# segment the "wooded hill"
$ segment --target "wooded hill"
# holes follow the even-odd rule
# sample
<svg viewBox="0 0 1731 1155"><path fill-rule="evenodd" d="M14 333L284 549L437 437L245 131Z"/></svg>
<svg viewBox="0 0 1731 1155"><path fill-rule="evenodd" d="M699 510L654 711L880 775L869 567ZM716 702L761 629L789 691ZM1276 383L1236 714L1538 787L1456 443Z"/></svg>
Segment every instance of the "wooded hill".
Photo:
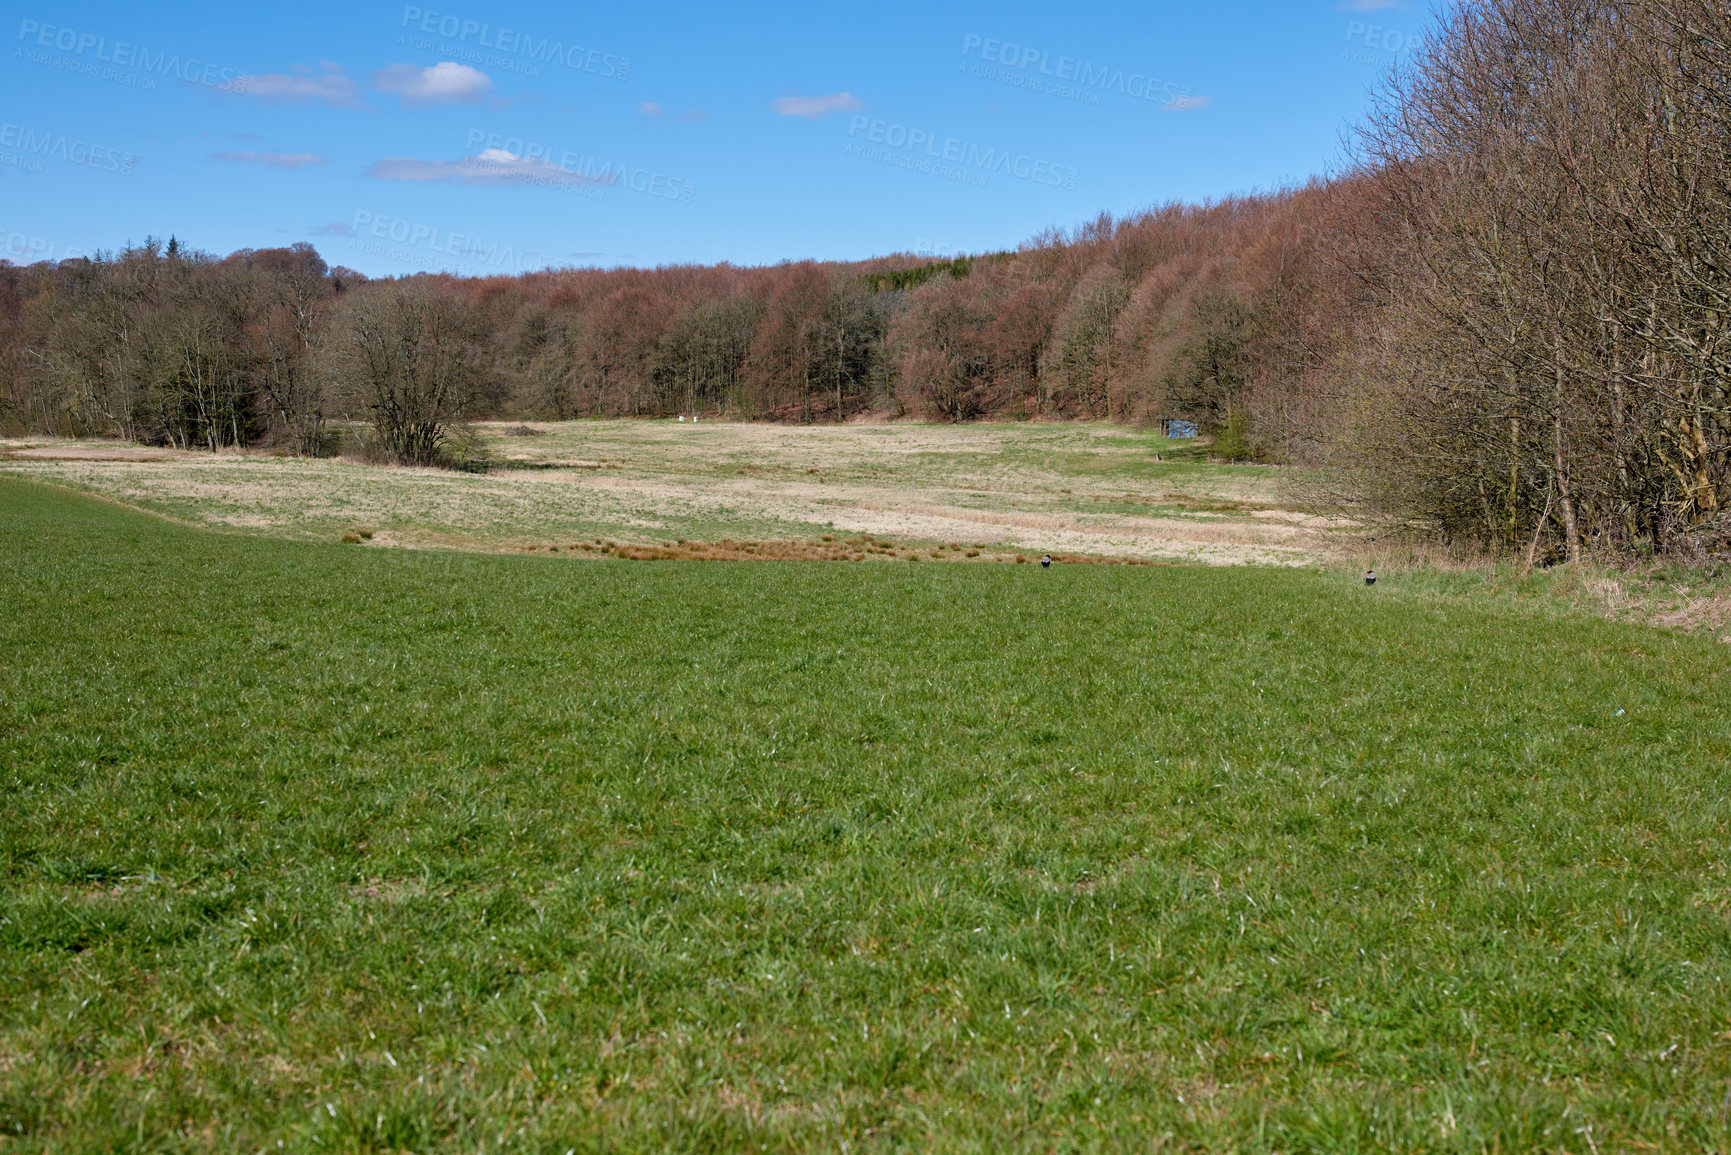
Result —
<svg viewBox="0 0 1731 1155"><path fill-rule="evenodd" d="M8 423L46 433L112 434L184 446L266 441L314 452L322 419L367 412L344 406L331 347L352 301L410 290L436 298L469 373L462 413L513 418L706 414L773 420L834 421L865 413L936 418L1189 418L1214 431L1278 382L1289 386L1322 365L1332 326L1315 300L1329 273L1318 265L1316 225L1339 190L1321 185L1202 207L1173 205L1117 221L1105 215L1071 233L1039 236L1016 251L933 261L902 255L864 262L560 271L477 279L426 275L381 283L326 264L310 246L242 251L223 258L153 241L96 258L0 270ZM1242 455L1288 456L1278 439L1241 447Z"/></svg>
<svg viewBox="0 0 1731 1155"><path fill-rule="evenodd" d="M327 265L309 245L217 257L151 241L90 260L0 269L0 423L43 433L114 435L185 446L274 443L302 453L328 452L333 417L371 422L383 456L434 462L463 417L711 414L763 420L835 422L866 413L939 419L1188 418L1214 437L1218 455L1314 467L1318 499L1343 510L1498 548L1573 559L1586 550L1731 549L1724 507L1731 440L1731 13L1713 0L1484 0L1454 6L1383 92L1359 133L1352 167L1328 181L1200 206L1173 205L1034 237L1015 250L938 261L902 254L864 262L551 271L494 279L423 276L377 282Z"/></svg>

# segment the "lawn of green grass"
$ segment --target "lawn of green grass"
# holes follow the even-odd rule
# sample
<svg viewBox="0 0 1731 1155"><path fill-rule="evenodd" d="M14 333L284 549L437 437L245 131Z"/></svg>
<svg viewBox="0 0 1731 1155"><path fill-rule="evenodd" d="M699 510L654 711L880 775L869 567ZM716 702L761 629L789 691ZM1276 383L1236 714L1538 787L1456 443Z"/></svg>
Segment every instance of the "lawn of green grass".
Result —
<svg viewBox="0 0 1731 1155"><path fill-rule="evenodd" d="M1437 598L1312 570L769 563L587 563L552 557L387 550L201 531L7 477L0 491L0 1150L22 1151L1232 1150L1715 1150L1730 1142L1731 732L1725 646L1611 622L1562 617L1508 602Z"/></svg>

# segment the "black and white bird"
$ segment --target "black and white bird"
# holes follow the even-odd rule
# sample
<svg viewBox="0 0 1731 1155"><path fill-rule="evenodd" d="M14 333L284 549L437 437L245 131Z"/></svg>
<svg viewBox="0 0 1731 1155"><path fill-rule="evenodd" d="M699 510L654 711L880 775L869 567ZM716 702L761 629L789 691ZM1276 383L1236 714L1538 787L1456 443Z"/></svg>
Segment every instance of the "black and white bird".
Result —
<svg viewBox="0 0 1731 1155"><path fill-rule="evenodd" d="M1046 554L1042 558L1040 563L1043 568L1049 568L1052 564L1052 558L1050 554Z"/></svg>
<svg viewBox="0 0 1731 1155"><path fill-rule="evenodd" d="M1377 576L1374 569L1368 569L1365 574L1364 580L1367 587L1375 586L1377 580Z"/></svg>

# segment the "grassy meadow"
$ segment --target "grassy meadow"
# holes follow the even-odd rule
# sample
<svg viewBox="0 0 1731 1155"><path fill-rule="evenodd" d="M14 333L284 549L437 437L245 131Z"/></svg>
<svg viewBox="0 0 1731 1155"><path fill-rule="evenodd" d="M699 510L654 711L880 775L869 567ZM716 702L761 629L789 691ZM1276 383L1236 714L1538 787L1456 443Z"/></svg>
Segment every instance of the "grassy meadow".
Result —
<svg viewBox="0 0 1731 1155"><path fill-rule="evenodd" d="M800 563L582 563L567 556L405 549L198 528L9 475L0 491L0 1151L1316 1151L1721 1150L1731 1143L1731 648L1504 600L1428 596L1319 569Z"/></svg>
<svg viewBox="0 0 1731 1155"><path fill-rule="evenodd" d="M759 423L614 420L478 425L479 444L493 466L485 475L434 469L383 469L348 459L308 460L256 454L212 454L41 439L0 442L0 471L72 486L201 526L317 541L364 529L378 545L486 551L537 549L598 538L633 545L728 539L791 543L868 534L906 545L957 544L995 553L1025 551L1216 563L1302 564L1314 560L1330 536L1328 522L1292 509L1277 471L1264 467L1209 464L1203 449L1109 423L860 424L799 427Z"/></svg>

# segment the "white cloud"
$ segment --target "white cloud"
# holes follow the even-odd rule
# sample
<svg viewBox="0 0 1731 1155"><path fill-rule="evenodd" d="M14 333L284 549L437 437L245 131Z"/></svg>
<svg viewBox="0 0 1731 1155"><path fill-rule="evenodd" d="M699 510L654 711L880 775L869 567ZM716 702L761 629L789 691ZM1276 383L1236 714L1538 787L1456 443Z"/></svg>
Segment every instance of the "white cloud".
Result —
<svg viewBox="0 0 1731 1155"><path fill-rule="evenodd" d="M355 229L349 222L341 221L337 221L313 227L309 230L313 235L324 236L334 236L351 237L356 235Z"/></svg>
<svg viewBox="0 0 1731 1155"><path fill-rule="evenodd" d="M638 116L655 116L662 119L666 119L666 109L652 100L645 100L637 108ZM685 109L684 113L679 113L679 118L689 125L715 118L701 109Z"/></svg>
<svg viewBox="0 0 1731 1155"><path fill-rule="evenodd" d="M666 118L669 114L658 102L645 102L639 105L637 112L641 115L658 118ZM712 119L710 113L692 109L681 113L679 119L692 123L706 121Z"/></svg>
<svg viewBox="0 0 1731 1155"><path fill-rule="evenodd" d="M408 157L389 157L374 163L366 171L366 175L376 179L415 182L447 182L465 185L537 185L548 187L610 186L618 182L618 173L611 171L595 176L569 171L543 159L519 156L501 149L487 149L474 156L451 160L424 160Z"/></svg>
<svg viewBox="0 0 1731 1155"><path fill-rule="evenodd" d="M270 103L299 104L318 104L349 108L364 107L360 87L341 65L322 61L318 74L303 66L295 66L292 73L251 75L238 78L235 89Z"/></svg>
<svg viewBox="0 0 1731 1155"><path fill-rule="evenodd" d="M276 152L224 151L211 154L211 159L229 162L262 164L270 167L291 169L329 164L327 157L314 153L301 153L295 154Z"/></svg>
<svg viewBox="0 0 1731 1155"><path fill-rule="evenodd" d="M865 106L848 91L821 96L790 95L779 97L771 101L771 107L778 115L817 120L824 119L835 112L856 111Z"/></svg>
<svg viewBox="0 0 1731 1155"><path fill-rule="evenodd" d="M1188 111L1210 107L1212 103L1212 97L1184 95L1176 98L1166 103L1163 107L1168 110L1177 111Z"/></svg>
<svg viewBox="0 0 1731 1155"><path fill-rule="evenodd" d="M478 103L492 93L492 80L484 73L465 64L445 61L424 68L409 64L393 64L375 73L375 83L379 91L399 97L404 105L469 104Z"/></svg>

